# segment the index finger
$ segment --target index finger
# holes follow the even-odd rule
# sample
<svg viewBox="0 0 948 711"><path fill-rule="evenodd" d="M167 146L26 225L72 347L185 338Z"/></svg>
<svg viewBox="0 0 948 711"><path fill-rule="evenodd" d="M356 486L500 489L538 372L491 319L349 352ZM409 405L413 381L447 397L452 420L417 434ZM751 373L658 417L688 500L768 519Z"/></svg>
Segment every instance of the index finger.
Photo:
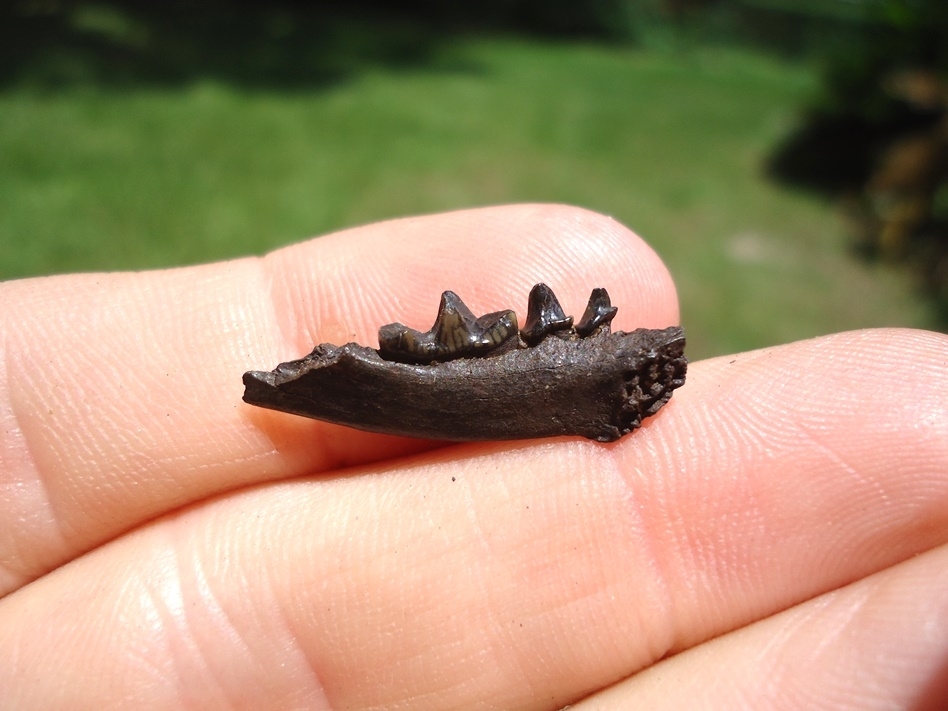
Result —
<svg viewBox="0 0 948 711"><path fill-rule="evenodd" d="M441 290L456 290L476 313L524 305L529 288L539 280L551 285L568 311L581 309L592 287L606 286L619 308L617 328L670 326L678 321L677 299L668 272L651 249L620 224L596 214L558 206L512 206L400 220L358 228L280 250L266 257L151 273L78 275L11 282L0 286L6 314L0 327L4 352L0 364L0 494L6 515L0 525L0 594L7 593L84 552L157 515L208 496L258 482L315 473L417 451L432 444L370 434L275 413L256 411L241 402L241 373L302 356L318 342L374 344L379 325L397 320L424 329L432 322Z"/></svg>

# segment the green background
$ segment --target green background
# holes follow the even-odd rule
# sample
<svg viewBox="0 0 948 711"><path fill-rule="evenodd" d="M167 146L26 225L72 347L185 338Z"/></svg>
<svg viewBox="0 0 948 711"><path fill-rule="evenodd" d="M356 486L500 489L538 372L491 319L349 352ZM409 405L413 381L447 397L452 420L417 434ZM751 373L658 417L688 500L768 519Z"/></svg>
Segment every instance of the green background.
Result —
<svg viewBox="0 0 948 711"><path fill-rule="evenodd" d="M323 71L282 83L262 77L249 81L213 71L143 81L139 71L117 81L101 81L101 68L69 54L15 75L0 89L0 279L79 271L168 267L254 254L341 228L397 216L520 201L565 202L610 214L646 238L667 262L679 289L693 358L776 344L845 329L890 325L936 327L936 316L903 270L858 259L853 253L845 225L830 201L777 184L763 175L767 156L801 119L801 108L820 91L818 66L765 51L654 33L653 41L636 45L533 37L506 33L457 33L413 56L403 50L420 45L409 29L398 26L391 56L353 53ZM69 18L88 34L147 42L147 33L113 10L84 5ZM350 29L341 46L377 47L379 36Z"/></svg>

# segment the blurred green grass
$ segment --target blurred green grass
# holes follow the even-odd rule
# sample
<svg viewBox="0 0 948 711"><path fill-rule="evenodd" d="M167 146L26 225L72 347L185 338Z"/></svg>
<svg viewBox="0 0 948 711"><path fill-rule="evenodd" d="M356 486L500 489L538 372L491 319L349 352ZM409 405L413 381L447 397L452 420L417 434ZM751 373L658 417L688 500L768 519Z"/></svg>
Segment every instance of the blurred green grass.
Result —
<svg viewBox="0 0 948 711"><path fill-rule="evenodd" d="M845 329L884 325L932 326L934 316L900 273L860 262L849 252L843 227L828 203L765 181L762 167L768 152L795 124L798 109L817 89L814 70L752 51L706 46L663 50L473 37L442 45L424 64L396 69L373 67L317 89L270 90L199 79L180 86L121 88L78 84L56 90L9 87L0 94L0 279L72 271L155 268L255 254L313 235L379 219L472 206L535 200L571 203L611 214L644 236L667 261L678 284L693 357L733 352Z"/></svg>

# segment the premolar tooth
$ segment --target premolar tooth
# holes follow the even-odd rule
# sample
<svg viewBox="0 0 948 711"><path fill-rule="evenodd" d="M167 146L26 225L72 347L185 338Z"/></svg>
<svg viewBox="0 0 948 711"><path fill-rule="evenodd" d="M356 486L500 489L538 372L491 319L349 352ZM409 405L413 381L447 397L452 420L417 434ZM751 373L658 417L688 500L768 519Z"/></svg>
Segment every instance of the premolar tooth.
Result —
<svg viewBox="0 0 948 711"><path fill-rule="evenodd" d="M608 332L610 328L609 324L617 312L617 308L612 306L610 298L605 288L594 288L591 294L585 312L576 327L577 334L581 337L586 337L590 335L600 327Z"/></svg>
<svg viewBox="0 0 948 711"><path fill-rule="evenodd" d="M573 318L566 316L556 297L551 289L546 284L537 283L529 294L527 319L521 332L524 341L531 345L535 345L548 335L555 332L572 328Z"/></svg>

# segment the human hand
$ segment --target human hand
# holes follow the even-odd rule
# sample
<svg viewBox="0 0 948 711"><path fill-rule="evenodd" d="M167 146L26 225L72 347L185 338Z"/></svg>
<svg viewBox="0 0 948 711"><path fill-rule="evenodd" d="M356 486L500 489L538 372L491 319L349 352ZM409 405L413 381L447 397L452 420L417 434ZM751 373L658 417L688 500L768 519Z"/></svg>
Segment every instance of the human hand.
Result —
<svg viewBox="0 0 948 711"><path fill-rule="evenodd" d="M592 286L605 286L619 308L615 328L664 327L678 322L677 300L669 274L648 246L607 218L566 207L518 206L403 220L359 228L278 251L268 257L152 273L73 275L1 284L0 419L0 615L0 708L146 708L528 709L723 708L943 708L948 682L948 337L897 329L848 333L692 364L686 385L641 430L608 446L575 438L448 445L369 434L242 404L241 373L303 355L320 342L373 344L378 325L394 321L426 327L442 289L455 289L476 313L522 303L534 282L547 281L570 313L581 309Z"/></svg>

